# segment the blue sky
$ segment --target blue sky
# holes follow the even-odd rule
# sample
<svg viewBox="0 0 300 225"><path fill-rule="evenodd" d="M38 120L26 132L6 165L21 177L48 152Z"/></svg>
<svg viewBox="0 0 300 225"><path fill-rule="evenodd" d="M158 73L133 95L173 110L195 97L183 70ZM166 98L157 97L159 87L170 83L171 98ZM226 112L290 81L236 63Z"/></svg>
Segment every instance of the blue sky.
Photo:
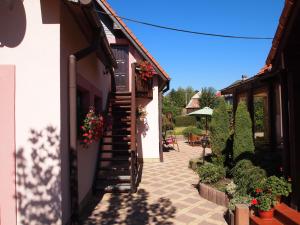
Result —
<svg viewBox="0 0 300 225"><path fill-rule="evenodd" d="M130 28L149 51L158 61L171 77L171 88L191 86L197 89L207 86L211 86L220 89L225 87L241 77L242 73L250 76L255 75L264 64L271 46L271 40L243 40L201 36L158 29L125 21ZM133 0L107 0L120 16L131 18L156 24L203 32L218 33L233 35L273 37L277 27L280 14L284 5L284 0L253 0L249 1L233 0L219 0L215 1L209 0L188 0L184 1L174 0L153 0L149 1Z"/></svg>

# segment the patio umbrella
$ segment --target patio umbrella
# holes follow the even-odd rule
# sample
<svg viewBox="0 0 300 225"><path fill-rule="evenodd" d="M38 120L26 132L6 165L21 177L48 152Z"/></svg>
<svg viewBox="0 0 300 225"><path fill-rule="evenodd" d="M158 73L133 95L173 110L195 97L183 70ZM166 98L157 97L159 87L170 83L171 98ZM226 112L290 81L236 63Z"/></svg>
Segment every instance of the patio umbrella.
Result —
<svg viewBox="0 0 300 225"><path fill-rule="evenodd" d="M187 115L192 116L205 116L206 118L206 136L207 134L207 127L208 129L207 122L207 116L211 116L213 113L213 109L212 109L209 107L205 107L201 109L190 113Z"/></svg>

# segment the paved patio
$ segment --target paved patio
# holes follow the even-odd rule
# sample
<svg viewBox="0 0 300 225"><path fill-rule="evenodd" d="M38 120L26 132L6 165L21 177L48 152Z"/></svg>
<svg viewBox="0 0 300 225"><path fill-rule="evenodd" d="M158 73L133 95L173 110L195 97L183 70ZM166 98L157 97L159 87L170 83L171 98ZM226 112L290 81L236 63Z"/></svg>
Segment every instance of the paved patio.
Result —
<svg viewBox="0 0 300 225"><path fill-rule="evenodd" d="M223 215L226 209L208 201L200 197L195 187L198 181L198 177L192 170L188 169L188 163L189 159L200 155L202 150L200 146L192 147L188 146L184 141L179 141L180 152L172 150L168 152L164 152L164 163L144 163L142 179L136 194L105 194L100 202L98 202L92 212L83 223L85 225L96 225L125 224L136 225L149 224L170 225L172 224L209 225L218 224L216 225L226 224Z"/></svg>

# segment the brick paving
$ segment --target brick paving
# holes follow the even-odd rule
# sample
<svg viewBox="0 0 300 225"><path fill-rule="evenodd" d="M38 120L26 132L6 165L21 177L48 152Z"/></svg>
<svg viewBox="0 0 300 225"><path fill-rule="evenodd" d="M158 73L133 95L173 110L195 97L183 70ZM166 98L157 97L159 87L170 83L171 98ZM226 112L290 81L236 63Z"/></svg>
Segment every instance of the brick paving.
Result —
<svg viewBox="0 0 300 225"><path fill-rule="evenodd" d="M164 163L144 163L142 177L137 193L133 194L105 194L100 201L98 201L90 214L86 218L82 224L85 225L93 225L97 224L101 225L120 224L138 225L147 224L170 225L174 224L205 225L226 225L223 215L226 208L219 206L200 197L195 186L198 182L198 176L192 170L188 169L188 163L189 159L199 156L203 150L199 146L191 147L182 141L178 141L180 152L172 150L168 152L164 152Z"/></svg>

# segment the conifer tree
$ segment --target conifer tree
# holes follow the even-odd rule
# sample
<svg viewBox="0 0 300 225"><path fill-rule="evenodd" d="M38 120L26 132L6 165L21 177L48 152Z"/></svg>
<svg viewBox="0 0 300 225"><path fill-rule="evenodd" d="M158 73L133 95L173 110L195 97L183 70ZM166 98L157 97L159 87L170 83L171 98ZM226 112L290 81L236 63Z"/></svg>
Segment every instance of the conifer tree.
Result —
<svg viewBox="0 0 300 225"><path fill-rule="evenodd" d="M228 139L230 135L230 125L229 116L226 108L226 104L224 98L220 97L217 101L217 105L213 113L211 123L211 137L212 151L216 158L217 162L222 163L223 163L224 158L223 160L222 154L223 152L226 148Z"/></svg>
<svg viewBox="0 0 300 225"><path fill-rule="evenodd" d="M245 102L241 101L238 105L235 116L235 129L234 133L233 150L233 159L235 160L243 153L250 152L248 153L253 153L255 148L254 145L253 141L252 126L252 122Z"/></svg>

